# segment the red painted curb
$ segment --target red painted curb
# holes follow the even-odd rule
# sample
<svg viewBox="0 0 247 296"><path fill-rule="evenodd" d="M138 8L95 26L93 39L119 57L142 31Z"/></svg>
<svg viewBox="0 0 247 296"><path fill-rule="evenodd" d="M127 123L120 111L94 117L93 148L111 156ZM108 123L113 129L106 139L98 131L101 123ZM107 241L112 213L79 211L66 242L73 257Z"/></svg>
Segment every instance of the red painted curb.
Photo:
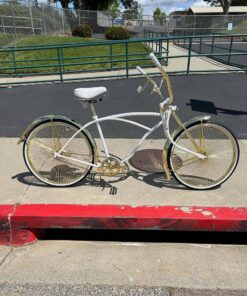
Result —
<svg viewBox="0 0 247 296"><path fill-rule="evenodd" d="M109 229L153 229L168 230L191 231L228 231L243 232L247 231L247 208L211 207L192 207L170 206L143 206L133 207L125 205L72 205L56 204L48 205L24 205L12 206L0 205L0 244L6 244L6 240L10 245L22 245L34 241L43 229L48 228L66 228ZM8 227L9 235L9 239L6 239L6 224L10 216L11 227Z"/></svg>
<svg viewBox="0 0 247 296"><path fill-rule="evenodd" d="M14 210L14 206L12 205L0 205L0 246L1 244L6 245L8 245L10 240L10 216L11 214Z"/></svg>

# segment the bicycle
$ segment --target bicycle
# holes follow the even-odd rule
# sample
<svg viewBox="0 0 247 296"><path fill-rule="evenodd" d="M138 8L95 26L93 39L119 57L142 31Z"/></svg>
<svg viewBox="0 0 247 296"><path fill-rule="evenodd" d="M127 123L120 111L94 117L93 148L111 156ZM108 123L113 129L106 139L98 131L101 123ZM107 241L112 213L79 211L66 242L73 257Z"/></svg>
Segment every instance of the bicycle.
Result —
<svg viewBox="0 0 247 296"><path fill-rule="evenodd" d="M29 125L20 138L19 143L24 141L23 150L24 161L31 173L41 181L49 185L60 187L71 186L85 179L93 167L99 173L109 176L114 176L120 173L128 173L128 167L126 163L134 154L148 136L162 125L167 140L162 153L162 161L165 174L169 181L172 175L177 181L191 189L210 189L219 186L229 178L236 168L239 158L239 147L236 138L229 129L219 124L210 121L210 116L197 117L183 123L176 114L177 106L171 105L174 98L172 87L169 77L154 54L150 53L150 57L155 65L160 71L162 78L159 85L138 66L137 70L148 79L146 84L137 88L138 93L143 92L148 84L152 84L152 94L156 93L162 100L160 104L160 113L152 112L135 112L112 115L98 118L94 105L104 99L108 94L106 87L80 88L74 90L75 96L84 104L90 105L93 114L92 120L82 126L66 116L58 115L48 115L39 118ZM121 160L110 155L101 127L99 122L113 120L131 124L147 131L128 156ZM95 123L104 148L105 156L99 156L95 140L86 129ZM152 127L148 127L133 120L125 119L131 116L150 116L159 117L159 122ZM170 133L169 123L172 115L178 125L177 129ZM165 80L168 88L169 97L165 99L161 91L162 84Z"/></svg>

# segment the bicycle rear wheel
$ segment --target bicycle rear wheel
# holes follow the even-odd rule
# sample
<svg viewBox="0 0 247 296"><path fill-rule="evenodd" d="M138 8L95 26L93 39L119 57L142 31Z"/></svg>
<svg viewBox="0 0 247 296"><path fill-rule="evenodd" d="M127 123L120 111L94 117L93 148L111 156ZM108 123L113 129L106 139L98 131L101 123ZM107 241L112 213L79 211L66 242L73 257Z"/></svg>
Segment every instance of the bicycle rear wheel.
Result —
<svg viewBox="0 0 247 296"><path fill-rule="evenodd" d="M174 139L175 143L192 151L204 154L207 159L202 159L190 153L183 151L172 144L170 146L168 150L168 165L173 175L179 182L188 187L194 189L210 189L218 186L228 179L234 171L237 165L239 157L239 148L237 140L229 130L221 125L210 122L195 123L187 128L187 133L184 129L176 135ZM194 139L191 141L191 137Z"/></svg>
<svg viewBox="0 0 247 296"><path fill-rule="evenodd" d="M23 153L25 162L28 168L38 179L47 184L54 186L61 187L73 185L82 180L86 177L92 168L92 165L83 164L76 161L59 157L60 158L54 158L54 152L58 152L65 144L79 129L78 127L70 122L58 119L58 120L43 122L36 126L34 128L28 135L23 147ZM78 160L93 164L94 160L94 148L86 133L85 134L82 130L71 142L62 153L62 155Z"/></svg>

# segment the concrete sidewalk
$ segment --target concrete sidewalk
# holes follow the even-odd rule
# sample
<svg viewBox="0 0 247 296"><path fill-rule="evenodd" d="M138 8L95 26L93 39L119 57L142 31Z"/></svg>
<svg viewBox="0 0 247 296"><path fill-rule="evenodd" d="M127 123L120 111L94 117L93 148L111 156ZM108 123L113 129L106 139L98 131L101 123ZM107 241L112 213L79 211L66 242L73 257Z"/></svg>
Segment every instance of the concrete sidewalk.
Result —
<svg viewBox="0 0 247 296"><path fill-rule="evenodd" d="M22 154L22 145L17 145L18 138L1 138L0 143L1 166L2 168L0 178L1 183L0 192L0 204L51 204L110 205L151 206L181 206L218 207L247 207L247 200L246 196L247 186L244 176L247 170L247 140L240 140L240 160L237 168L233 175L219 188L213 190L203 191L199 191L189 190L179 184L174 180L170 182L166 181L163 174L156 174L163 171L161 163L161 152L164 145L164 140L146 140L140 149L143 159L149 159L145 165L149 170L149 173L141 171L136 168L130 166L131 171L129 175L124 174L114 177L107 177L96 174L92 174L82 183L70 188L59 188L49 187L35 179L25 166ZM129 140L125 139L106 139L112 154L121 157L126 156L131 149ZM138 153L133 157L131 162L138 162ZM139 140L131 139L131 144L133 144Z"/></svg>
<svg viewBox="0 0 247 296"><path fill-rule="evenodd" d="M1 140L0 151L2 168L0 178L1 182L0 193L0 244L6 245L19 246L33 242L42 237L43 229L51 228L108 229L152 229L186 231L212 231L241 232L246 231L247 211L247 201L246 197L247 185L243 178L247 167L247 141L240 140L240 161L236 171L230 179L217 189L205 191L194 191L186 189L174 180L170 182L166 181L162 172L161 159L161 154L164 143L160 140L147 140L140 151L135 154L130 161L131 165L129 174L122 174L115 177L107 177L92 173L82 182L76 186L67 188L58 188L50 187L40 182L27 171L23 161L21 147L16 145L17 138L6 138ZM123 139L108 139L108 145L115 148L110 153L123 158L131 148L129 140ZM140 170L140 153L142 154L141 161L142 170ZM143 171L147 167L148 173ZM137 140L130 139L132 143Z"/></svg>
<svg viewBox="0 0 247 296"><path fill-rule="evenodd" d="M0 262L4 259L0 267L0 295L16 296L21 295L33 296L37 295L58 296L62 295L99 296L121 295L160 296L242 296L246 295L247 285L247 255L247 246L241 245L237 246L229 245L158 243L105 242L83 241L41 241L36 244L21 248L0 247Z"/></svg>

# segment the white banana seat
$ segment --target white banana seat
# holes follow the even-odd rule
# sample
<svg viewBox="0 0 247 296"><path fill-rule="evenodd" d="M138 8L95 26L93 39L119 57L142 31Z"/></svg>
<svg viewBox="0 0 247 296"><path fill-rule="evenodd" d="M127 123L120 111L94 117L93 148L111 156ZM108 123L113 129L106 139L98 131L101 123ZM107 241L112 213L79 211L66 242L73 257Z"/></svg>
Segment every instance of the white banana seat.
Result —
<svg viewBox="0 0 247 296"><path fill-rule="evenodd" d="M108 95L108 92L106 88L104 87L92 87L90 88L78 88L74 90L74 95L83 101L87 102L96 103L98 98L100 101Z"/></svg>

